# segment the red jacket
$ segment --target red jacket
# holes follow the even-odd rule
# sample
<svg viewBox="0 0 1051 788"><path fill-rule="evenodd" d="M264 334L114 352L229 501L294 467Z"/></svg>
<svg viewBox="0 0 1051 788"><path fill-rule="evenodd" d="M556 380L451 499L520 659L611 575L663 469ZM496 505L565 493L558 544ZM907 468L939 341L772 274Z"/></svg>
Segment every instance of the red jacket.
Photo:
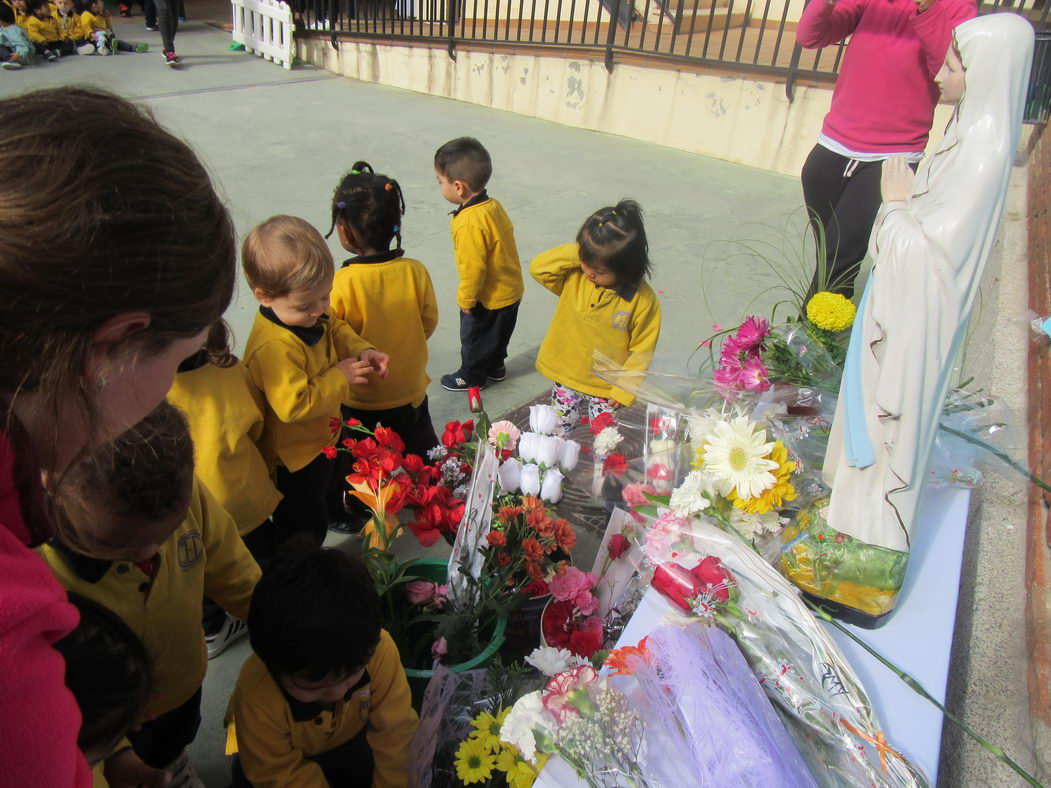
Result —
<svg viewBox="0 0 1051 788"><path fill-rule="evenodd" d="M65 662L51 644L70 632L78 623L78 611L68 603L66 593L51 573L46 563L26 546L29 540L13 475L13 454L7 441L0 434L0 718L3 722L3 734L0 738L0 781L3 785L48 788L90 788L93 780L87 764L76 743L81 721L80 711L64 682Z"/></svg>
<svg viewBox="0 0 1051 788"><path fill-rule="evenodd" d="M823 0L810 0L801 16L796 33L798 43L807 49L830 46L850 36L822 133L857 153L888 153L923 152L940 92L932 79L941 66L952 39L952 31L958 24L976 16L975 0L936 0L924 13L919 13L914 0L837 0L833 5Z"/></svg>

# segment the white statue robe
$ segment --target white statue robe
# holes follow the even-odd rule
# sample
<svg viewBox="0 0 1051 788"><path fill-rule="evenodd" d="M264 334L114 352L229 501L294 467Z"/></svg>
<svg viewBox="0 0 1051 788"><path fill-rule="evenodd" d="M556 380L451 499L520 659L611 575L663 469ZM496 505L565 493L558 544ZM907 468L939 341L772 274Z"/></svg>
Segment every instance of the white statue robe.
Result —
<svg viewBox="0 0 1051 788"><path fill-rule="evenodd" d="M875 221L869 247L875 264L852 335L855 369L847 370L825 460L824 475L833 490L827 518L831 527L868 543L907 552L914 530L927 466L957 352L964 337L971 309L997 232L1018 137L1032 53L1033 29L1015 14L993 14L965 22L954 33L966 71L966 92L937 150L919 171L907 201L884 203Z"/></svg>

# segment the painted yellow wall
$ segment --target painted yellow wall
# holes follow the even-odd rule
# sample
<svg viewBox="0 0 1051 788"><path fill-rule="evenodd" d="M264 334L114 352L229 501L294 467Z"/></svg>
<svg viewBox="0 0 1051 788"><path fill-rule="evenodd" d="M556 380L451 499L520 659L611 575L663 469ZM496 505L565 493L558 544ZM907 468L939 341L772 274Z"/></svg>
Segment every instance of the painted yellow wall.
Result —
<svg viewBox="0 0 1051 788"><path fill-rule="evenodd" d="M663 67L617 63L611 75L601 62L545 55L459 50L453 62L444 49L342 41L338 51L320 39L301 39L298 45L300 58L349 77L480 104L579 127L625 136L795 176L816 140L831 97L831 87L797 86L794 102L788 103L783 82L740 76L728 76ZM930 149L937 144L951 109L942 105L936 114Z"/></svg>

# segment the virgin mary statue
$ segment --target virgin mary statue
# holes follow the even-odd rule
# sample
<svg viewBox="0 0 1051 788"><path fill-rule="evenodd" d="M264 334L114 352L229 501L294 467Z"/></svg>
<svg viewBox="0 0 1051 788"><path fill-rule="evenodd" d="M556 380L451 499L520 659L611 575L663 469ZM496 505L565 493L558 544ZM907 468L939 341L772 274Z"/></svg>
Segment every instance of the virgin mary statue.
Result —
<svg viewBox="0 0 1051 788"><path fill-rule="evenodd" d="M1034 31L1026 20L1010 12L982 16L959 25L939 81L945 99L952 99L953 70L962 95L941 144L899 196L889 192L885 164L884 199L870 238L870 252L875 262L852 333L840 399L825 460L824 475L833 490L825 518L831 528L869 545L907 554L914 532L927 466L957 352L964 337L975 296L997 232L1020 128L1033 50Z"/></svg>

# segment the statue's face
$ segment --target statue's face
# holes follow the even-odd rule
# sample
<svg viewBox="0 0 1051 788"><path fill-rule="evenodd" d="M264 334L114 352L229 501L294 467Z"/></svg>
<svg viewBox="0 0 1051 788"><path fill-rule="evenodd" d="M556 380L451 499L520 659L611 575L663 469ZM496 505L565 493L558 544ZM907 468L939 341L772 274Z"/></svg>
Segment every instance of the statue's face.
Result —
<svg viewBox="0 0 1051 788"><path fill-rule="evenodd" d="M942 101L953 103L958 103L964 94L965 84L965 70L954 45L949 48L944 62L934 79L940 88Z"/></svg>

